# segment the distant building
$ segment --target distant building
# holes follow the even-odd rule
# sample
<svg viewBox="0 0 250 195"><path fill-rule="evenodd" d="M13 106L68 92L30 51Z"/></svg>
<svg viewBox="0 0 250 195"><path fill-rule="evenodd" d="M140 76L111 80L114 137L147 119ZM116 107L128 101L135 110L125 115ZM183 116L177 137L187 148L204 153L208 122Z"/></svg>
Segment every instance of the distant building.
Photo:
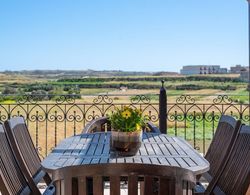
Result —
<svg viewBox="0 0 250 195"><path fill-rule="evenodd" d="M227 74L228 72L227 68L220 68L219 73L222 74Z"/></svg>
<svg viewBox="0 0 250 195"><path fill-rule="evenodd" d="M249 78L250 80L249 75L249 69L247 66L247 68L241 71L240 74L240 79L243 81L249 82Z"/></svg>
<svg viewBox="0 0 250 195"><path fill-rule="evenodd" d="M241 74L241 72L247 71L248 67L246 66L237 65L235 66L230 67L230 73L237 74Z"/></svg>
<svg viewBox="0 0 250 195"><path fill-rule="evenodd" d="M220 68L220 65L190 65L186 66L183 66L183 67L180 71L181 74L185 75L189 75L206 74L223 74L227 73L227 69L225 68Z"/></svg>

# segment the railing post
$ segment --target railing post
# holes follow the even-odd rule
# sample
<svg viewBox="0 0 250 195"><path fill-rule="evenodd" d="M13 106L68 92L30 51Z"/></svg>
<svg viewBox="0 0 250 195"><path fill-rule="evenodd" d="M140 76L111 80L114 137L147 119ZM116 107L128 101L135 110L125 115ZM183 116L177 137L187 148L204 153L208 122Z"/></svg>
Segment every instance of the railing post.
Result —
<svg viewBox="0 0 250 195"><path fill-rule="evenodd" d="M159 126L161 133L167 133L167 98L166 91L164 87L164 80L162 80L162 85L160 90L159 101Z"/></svg>

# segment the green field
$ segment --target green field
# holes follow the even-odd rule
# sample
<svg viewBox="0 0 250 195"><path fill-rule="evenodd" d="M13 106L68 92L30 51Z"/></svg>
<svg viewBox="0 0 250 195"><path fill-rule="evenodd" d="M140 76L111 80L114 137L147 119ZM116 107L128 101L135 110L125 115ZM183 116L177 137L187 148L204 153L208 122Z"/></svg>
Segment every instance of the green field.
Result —
<svg viewBox="0 0 250 195"><path fill-rule="evenodd" d="M133 76L89 77L83 78L79 77L59 78L52 79L50 75L47 79L44 75L41 79L39 76L21 75L16 75L0 74L0 90L1 94L9 94L0 100L1 102L5 101L16 100L10 96L13 95L20 95L27 94L35 96L39 96L39 100L54 100L54 95L60 95L75 94L77 98L82 99L82 101L87 101L86 95L93 95L104 94L117 95L117 99L123 101L127 99L119 96L128 95L147 94L154 102L158 101L158 95L161 84L161 80L165 80L165 86L169 100L174 101L179 95L188 94L194 96L197 101L207 101L213 98L210 96L217 96L221 94L225 94L230 96L234 102L247 103L248 99L247 83L240 80L238 75L207 75L187 76L187 77L178 75L160 76L152 76L144 75ZM41 98L43 96L46 98Z"/></svg>

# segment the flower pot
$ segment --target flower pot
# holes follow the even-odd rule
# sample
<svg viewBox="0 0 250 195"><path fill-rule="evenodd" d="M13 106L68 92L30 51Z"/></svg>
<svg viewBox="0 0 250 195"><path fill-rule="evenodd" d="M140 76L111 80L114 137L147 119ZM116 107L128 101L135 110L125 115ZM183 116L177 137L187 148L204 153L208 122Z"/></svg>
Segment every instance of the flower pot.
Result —
<svg viewBox="0 0 250 195"><path fill-rule="evenodd" d="M119 154L122 155L135 155L139 149L141 145L142 139L142 131L129 132L111 131L111 139L110 141L111 145L111 149L118 151Z"/></svg>

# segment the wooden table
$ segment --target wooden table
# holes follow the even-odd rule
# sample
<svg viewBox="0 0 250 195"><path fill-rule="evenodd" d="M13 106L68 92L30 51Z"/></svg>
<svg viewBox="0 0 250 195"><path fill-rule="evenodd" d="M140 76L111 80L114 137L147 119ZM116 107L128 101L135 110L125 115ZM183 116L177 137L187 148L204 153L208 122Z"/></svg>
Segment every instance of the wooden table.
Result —
<svg viewBox="0 0 250 195"><path fill-rule="evenodd" d="M107 165L123 163L150 165L168 166L174 168L182 168L190 170L196 176L201 174L209 170L209 163L183 139L178 137L172 137L165 134L147 133L143 133L143 141L139 150L135 156L123 157L125 156L118 156L116 152L110 151L110 132L100 133L82 134L67 138L60 143L42 162L43 169L53 174L57 169L70 166L69 167L102 164L107 164Z"/></svg>
<svg viewBox="0 0 250 195"><path fill-rule="evenodd" d="M114 153L110 152L110 133L94 133L92 134L82 134L67 138L64 140L43 160L42 165L45 170L52 173L55 170L62 167L69 166L93 164L104 163L137 163L150 164L163 165L186 168L194 172L195 176L201 174L209 170L209 163L183 139L178 137L171 137L165 134L143 133L143 142L139 151L135 156L127 157L122 157L118 156Z"/></svg>

